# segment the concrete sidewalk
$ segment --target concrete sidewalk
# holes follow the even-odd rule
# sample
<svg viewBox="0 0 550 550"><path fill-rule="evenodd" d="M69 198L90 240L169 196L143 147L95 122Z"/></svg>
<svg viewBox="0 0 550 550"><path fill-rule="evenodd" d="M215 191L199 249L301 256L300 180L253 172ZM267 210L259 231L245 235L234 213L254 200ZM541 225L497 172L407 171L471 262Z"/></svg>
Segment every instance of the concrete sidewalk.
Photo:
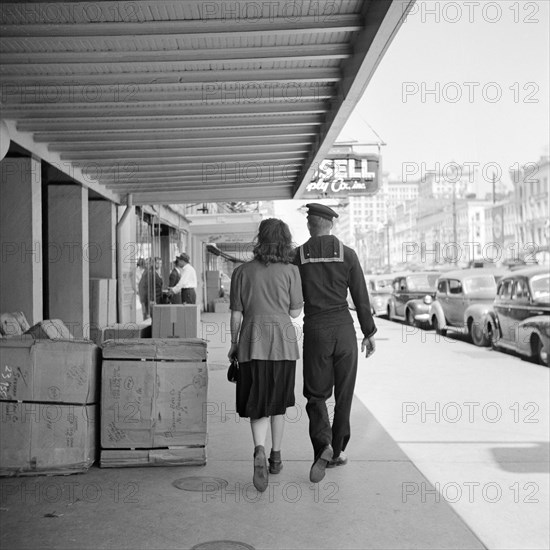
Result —
<svg viewBox="0 0 550 550"><path fill-rule="evenodd" d="M241 546L227 544L211 548L300 549L463 549L484 548L483 544L445 501L406 499L408 487L423 487L426 492L433 490L431 485L359 400L355 400L352 412L352 439L349 449L350 462L344 467L328 470L325 479L315 486L308 478L312 457L304 399L301 395L301 360L297 367L296 406L288 410L282 454L284 467L279 475L270 477L270 485L265 493L259 495L252 485L252 440L249 423L234 413L235 386L226 381L229 314L203 314L204 336L208 338L209 392L205 412L208 416L208 464L203 467L162 467L102 469L95 467L85 474L59 477L5 478L1 480L0 547L7 549L38 548L189 548L214 541L240 541Z"/></svg>

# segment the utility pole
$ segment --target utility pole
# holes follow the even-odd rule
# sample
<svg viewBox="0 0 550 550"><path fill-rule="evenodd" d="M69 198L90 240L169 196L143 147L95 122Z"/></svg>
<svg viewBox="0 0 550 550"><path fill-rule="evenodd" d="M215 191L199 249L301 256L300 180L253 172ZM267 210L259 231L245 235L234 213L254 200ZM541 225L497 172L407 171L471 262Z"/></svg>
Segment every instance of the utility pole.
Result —
<svg viewBox="0 0 550 550"><path fill-rule="evenodd" d="M386 223L386 239L387 249L388 267L388 271L391 272L391 268L390 249L389 230L389 219Z"/></svg>
<svg viewBox="0 0 550 550"><path fill-rule="evenodd" d="M453 233L453 242L456 247L457 245L457 222L456 199L456 182L457 181L453 182L452 205L452 211ZM452 263L456 263L456 260Z"/></svg>

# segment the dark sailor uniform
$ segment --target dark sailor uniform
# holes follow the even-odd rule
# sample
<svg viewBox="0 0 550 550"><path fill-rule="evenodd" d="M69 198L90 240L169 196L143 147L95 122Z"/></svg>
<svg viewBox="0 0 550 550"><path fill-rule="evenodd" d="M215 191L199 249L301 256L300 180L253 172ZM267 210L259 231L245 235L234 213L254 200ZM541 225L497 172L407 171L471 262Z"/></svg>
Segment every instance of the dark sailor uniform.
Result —
<svg viewBox="0 0 550 550"><path fill-rule="evenodd" d="M370 302L363 272L356 253L332 235L323 235L310 238L306 243L296 249L295 263L300 271L304 301L304 343L303 354L304 386L303 393L307 400L306 408L309 418L309 431L315 459L327 445L332 445L335 458L344 450L350 438L350 414L357 372L358 354L358 344L353 320L347 303L348 287L355 305L362 333L366 338L374 335L377 330L371 312ZM331 397L334 387L335 405L332 427L325 400Z"/></svg>

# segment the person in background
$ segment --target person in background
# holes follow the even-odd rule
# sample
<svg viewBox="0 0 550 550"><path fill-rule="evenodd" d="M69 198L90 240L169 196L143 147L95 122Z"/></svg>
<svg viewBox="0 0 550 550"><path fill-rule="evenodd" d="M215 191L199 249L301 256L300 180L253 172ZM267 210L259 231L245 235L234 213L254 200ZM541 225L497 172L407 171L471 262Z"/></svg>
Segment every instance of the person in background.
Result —
<svg viewBox="0 0 550 550"><path fill-rule="evenodd" d="M230 301L231 317L231 346L227 356L231 359L237 358L240 366L236 389L236 410L241 417L250 418L254 449L254 464L253 483L258 491L265 491L268 485L268 469L265 452L268 428L271 427L272 448L269 459L269 473L278 474L282 468L281 449L284 427L284 415L287 408L294 405L295 366L299 355L296 332L291 320L299 315L303 306L302 290L298 268L292 264L293 247L290 230L282 220L272 218L263 220L260 224L252 260L236 268L231 279Z"/></svg>
<svg viewBox="0 0 550 550"><path fill-rule="evenodd" d="M183 253L178 256L178 260L182 262L181 272L181 276L178 282L174 286L170 286L169 289L172 293L177 294L181 293L182 304L196 304L197 275L195 270L190 263L190 258L188 254Z"/></svg>
<svg viewBox="0 0 550 550"><path fill-rule="evenodd" d="M181 256L176 256L174 262L174 266L169 276L169 284L168 282L169 289L175 287L180 280L182 275L183 271L184 262ZM170 304L182 304L182 296L181 292L174 293L170 291Z"/></svg>
<svg viewBox="0 0 550 550"><path fill-rule="evenodd" d="M138 289L142 307L143 319L146 320L150 317L151 311L151 303L161 304L163 295L162 291L163 283L158 271L161 266L161 258L156 256L153 263L150 258L147 260L145 268L140 280Z"/></svg>
<svg viewBox="0 0 550 550"><path fill-rule="evenodd" d="M307 400L306 410L309 418L309 433L313 448L314 460L310 470L310 481L316 483L324 479L326 467L343 466L348 462L344 452L351 435L350 416L357 371L358 357L357 342L353 319L349 311L347 298L349 289L357 314L363 335L360 352L366 351L366 357L370 357L375 351L374 335L377 329L373 320L365 278L356 253L331 234L333 219L339 215L327 206L316 203L306 204L308 211L307 225L311 238L296 250L295 264L299 267L304 298L304 332L303 355L304 395ZM326 403L334 391L335 402L334 417L331 425Z"/></svg>

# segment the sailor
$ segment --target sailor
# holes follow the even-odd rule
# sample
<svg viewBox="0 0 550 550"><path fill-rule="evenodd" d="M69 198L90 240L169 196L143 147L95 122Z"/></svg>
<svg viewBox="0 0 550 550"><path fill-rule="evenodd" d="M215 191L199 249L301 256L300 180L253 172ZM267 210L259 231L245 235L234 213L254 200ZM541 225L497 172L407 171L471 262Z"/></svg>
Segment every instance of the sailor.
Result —
<svg viewBox="0 0 550 550"><path fill-rule="evenodd" d="M350 313L347 299L349 291L355 305L362 333L361 352L370 357L375 351L374 335L377 330L372 316L370 303L364 275L356 252L331 234L334 219L339 215L328 206L316 203L306 204L308 210L307 225L311 238L296 249L295 264L299 267L304 298L303 393L307 400L306 408L309 419L309 433L313 448L314 460L310 472L310 482L317 483L325 477L325 468L345 465L347 461L344 451L350 439L350 416L358 363L358 348L353 318ZM335 400L334 417L331 425L326 403L334 391Z"/></svg>

